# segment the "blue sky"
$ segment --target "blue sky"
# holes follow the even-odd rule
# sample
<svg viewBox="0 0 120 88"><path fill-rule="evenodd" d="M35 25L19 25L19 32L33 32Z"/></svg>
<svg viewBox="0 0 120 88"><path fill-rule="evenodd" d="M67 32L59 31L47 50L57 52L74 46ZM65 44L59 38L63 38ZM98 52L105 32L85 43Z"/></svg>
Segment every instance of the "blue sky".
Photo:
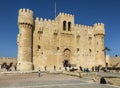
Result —
<svg viewBox="0 0 120 88"><path fill-rule="evenodd" d="M103 22L105 25L105 29L106 33L105 38L105 46L109 47L112 50L106 53L110 54L110 56L119 55L120 55L120 14L120 0L56 0L57 7L57 14L60 12L69 13L74 15L75 17L75 23L79 24L92 25L95 23L99 22ZM54 2L55 0L0 0L0 57L4 56L7 57L17 57L17 45L16 40L17 42L18 26L17 26L18 10L21 8L28 8L34 11L34 17L40 17L50 19L54 19Z"/></svg>

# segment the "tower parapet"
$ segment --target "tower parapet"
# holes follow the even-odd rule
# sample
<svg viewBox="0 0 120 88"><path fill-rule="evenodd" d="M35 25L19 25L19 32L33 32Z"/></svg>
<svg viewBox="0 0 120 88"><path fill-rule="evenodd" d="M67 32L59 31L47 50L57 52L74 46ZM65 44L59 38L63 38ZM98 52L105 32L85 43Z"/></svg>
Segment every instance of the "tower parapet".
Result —
<svg viewBox="0 0 120 88"><path fill-rule="evenodd" d="M59 13L59 15L54 19L58 21L61 20L71 21L74 22L74 15L63 13Z"/></svg>
<svg viewBox="0 0 120 88"><path fill-rule="evenodd" d="M92 30L94 28L92 26L88 26L79 24L75 24L75 28L85 30Z"/></svg>
<svg viewBox="0 0 120 88"><path fill-rule="evenodd" d="M93 27L94 31L95 36L96 35L100 34L101 36L101 34L104 35L105 33L104 24L102 23L96 23L96 25L95 23Z"/></svg>
<svg viewBox="0 0 120 88"><path fill-rule="evenodd" d="M49 19L45 19L37 17L36 17L35 21L35 25L37 25L38 23L38 25L42 23L43 24L47 23L52 24L57 24L58 22L59 21Z"/></svg>
<svg viewBox="0 0 120 88"><path fill-rule="evenodd" d="M59 15L55 18L55 22L56 20L59 24L61 28L64 26L64 28L66 31L70 31L68 30L72 31L72 29L74 26L74 15L63 13L59 13Z"/></svg>
<svg viewBox="0 0 120 88"><path fill-rule="evenodd" d="M28 9L23 9L25 8L19 10L18 23L27 23L31 25L35 24L34 23L33 19L34 21L33 15L33 11L32 11Z"/></svg>

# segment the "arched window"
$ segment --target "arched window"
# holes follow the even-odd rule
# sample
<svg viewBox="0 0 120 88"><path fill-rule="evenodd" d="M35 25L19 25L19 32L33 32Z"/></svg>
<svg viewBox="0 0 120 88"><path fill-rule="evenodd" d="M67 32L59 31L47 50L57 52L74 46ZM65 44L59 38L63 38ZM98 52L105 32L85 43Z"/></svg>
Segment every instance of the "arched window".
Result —
<svg viewBox="0 0 120 88"><path fill-rule="evenodd" d="M71 22L68 22L68 31L71 31Z"/></svg>
<svg viewBox="0 0 120 88"><path fill-rule="evenodd" d="M66 31L66 21L63 21L63 30Z"/></svg>
<svg viewBox="0 0 120 88"><path fill-rule="evenodd" d="M63 53L64 57L65 60L66 58L66 60L70 59L70 57L71 51L67 48L66 48Z"/></svg>

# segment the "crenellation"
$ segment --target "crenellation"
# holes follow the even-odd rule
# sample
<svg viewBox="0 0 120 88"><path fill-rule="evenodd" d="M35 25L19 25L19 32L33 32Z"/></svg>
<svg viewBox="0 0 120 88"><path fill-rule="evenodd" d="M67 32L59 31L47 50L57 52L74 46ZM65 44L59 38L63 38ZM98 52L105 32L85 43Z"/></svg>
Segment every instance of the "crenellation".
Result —
<svg viewBox="0 0 120 88"><path fill-rule="evenodd" d="M64 13L64 16L68 16L68 14Z"/></svg>
<svg viewBox="0 0 120 88"><path fill-rule="evenodd" d="M25 10L30 13L30 10L28 9Z"/></svg>
<svg viewBox="0 0 120 88"><path fill-rule="evenodd" d="M84 28L87 29L87 27L88 26L84 25Z"/></svg>
<svg viewBox="0 0 120 88"><path fill-rule="evenodd" d="M58 23L58 21L55 21L55 23Z"/></svg>
<svg viewBox="0 0 120 88"><path fill-rule="evenodd" d="M79 24L78 27L81 27L81 24Z"/></svg>
<svg viewBox="0 0 120 88"><path fill-rule="evenodd" d="M60 14L63 16L66 14L62 13Z"/></svg>
<svg viewBox="0 0 120 88"><path fill-rule="evenodd" d="M104 26L104 23L101 23L102 26Z"/></svg>
<svg viewBox="0 0 120 88"><path fill-rule="evenodd" d="M23 9L19 9L19 13L22 12Z"/></svg>
<svg viewBox="0 0 120 88"><path fill-rule="evenodd" d="M63 14L61 13L60 11L59 15Z"/></svg>
<svg viewBox="0 0 120 88"><path fill-rule="evenodd" d="M97 26L104 26L104 24L102 23L97 23Z"/></svg>
<svg viewBox="0 0 120 88"><path fill-rule="evenodd" d="M92 29L92 26L83 25L79 24L75 24L75 28L76 27L80 29L82 28L83 29L88 29L86 30Z"/></svg>
<svg viewBox="0 0 120 88"><path fill-rule="evenodd" d="M43 22L43 18L40 18L40 21Z"/></svg>
<svg viewBox="0 0 120 88"><path fill-rule="evenodd" d="M65 13L61 13L61 11L58 16L70 17L74 17L74 15Z"/></svg>
<svg viewBox="0 0 120 88"><path fill-rule="evenodd" d="M84 28L84 25L81 25L81 28Z"/></svg>
<svg viewBox="0 0 120 88"><path fill-rule="evenodd" d="M74 15L70 14L71 17Z"/></svg>
<svg viewBox="0 0 120 88"><path fill-rule="evenodd" d="M47 19L45 17L44 22L47 22Z"/></svg>
<svg viewBox="0 0 120 88"><path fill-rule="evenodd" d="M44 23L43 18L41 18L37 17L35 20L35 24L36 24L40 25L39 24L43 25L43 21Z"/></svg>
<svg viewBox="0 0 120 88"><path fill-rule="evenodd" d="M87 26L87 29L90 29L90 26Z"/></svg>
<svg viewBox="0 0 120 88"><path fill-rule="evenodd" d="M48 22L51 23L51 21L52 20L48 19Z"/></svg>
<svg viewBox="0 0 120 88"><path fill-rule="evenodd" d="M104 26L104 24L102 23L96 23L95 22L94 27L99 26Z"/></svg>
<svg viewBox="0 0 120 88"><path fill-rule="evenodd" d="M52 24L53 23L56 21L52 20Z"/></svg>
<svg viewBox="0 0 120 88"><path fill-rule="evenodd" d="M36 17L35 22L38 22L39 21L39 17Z"/></svg>
<svg viewBox="0 0 120 88"><path fill-rule="evenodd" d="M28 9L22 8L24 9L20 9L19 11L19 15L25 14L29 13L27 14L33 15L33 11Z"/></svg>
<svg viewBox="0 0 120 88"><path fill-rule="evenodd" d="M93 28L91 25L90 27L91 31Z"/></svg>
<svg viewBox="0 0 120 88"><path fill-rule="evenodd" d="M26 9L24 8L23 7L22 12L26 12Z"/></svg>
<svg viewBox="0 0 120 88"><path fill-rule="evenodd" d="M76 27L78 27L78 24L75 24Z"/></svg>
<svg viewBox="0 0 120 88"><path fill-rule="evenodd" d="M95 23L93 27L94 31L95 36L97 34L104 35L105 34L104 25L103 23L96 23L96 25Z"/></svg>
<svg viewBox="0 0 120 88"><path fill-rule="evenodd" d="M97 26L97 23L95 23L94 26Z"/></svg>

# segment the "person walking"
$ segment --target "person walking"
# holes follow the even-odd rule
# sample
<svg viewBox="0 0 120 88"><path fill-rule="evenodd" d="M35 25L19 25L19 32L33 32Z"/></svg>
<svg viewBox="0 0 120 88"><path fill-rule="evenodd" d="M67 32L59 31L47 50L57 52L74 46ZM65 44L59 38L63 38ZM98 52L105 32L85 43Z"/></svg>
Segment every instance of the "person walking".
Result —
<svg viewBox="0 0 120 88"><path fill-rule="evenodd" d="M39 69L38 74L39 78L41 75L41 71Z"/></svg>

